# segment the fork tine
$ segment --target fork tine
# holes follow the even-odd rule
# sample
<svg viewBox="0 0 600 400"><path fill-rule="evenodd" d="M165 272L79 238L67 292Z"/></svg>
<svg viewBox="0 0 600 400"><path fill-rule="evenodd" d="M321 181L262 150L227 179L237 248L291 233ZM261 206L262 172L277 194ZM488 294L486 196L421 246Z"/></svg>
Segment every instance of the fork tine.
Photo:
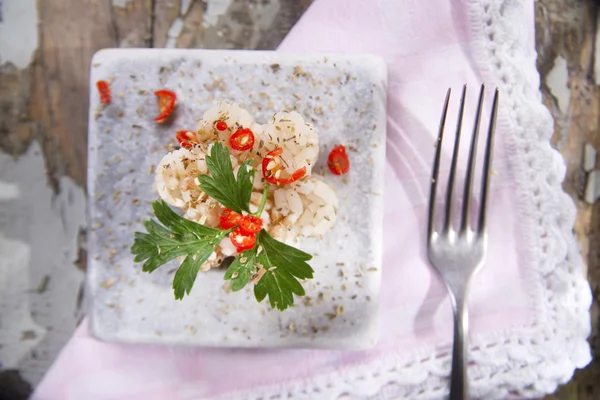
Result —
<svg viewBox="0 0 600 400"><path fill-rule="evenodd" d="M454 184L456 173L457 164L459 156L459 148L463 116L464 112L466 91L467 85L463 85L460 107L453 153L450 172L448 180L445 214L445 220L443 228L443 233L448 234L451 226L452 218L452 203Z"/></svg>
<svg viewBox="0 0 600 400"><path fill-rule="evenodd" d="M460 234L464 235L467 230L469 222L469 211L471 196L471 191L475 167L476 161L476 152L478 139L482 108L483 103L485 86L482 83L480 91L476 115L475 124L473 130L470 147L466 180L464 190L462 210L462 216L460 228Z"/></svg>
<svg viewBox="0 0 600 400"><path fill-rule="evenodd" d="M478 225L478 234L483 234L486 226L486 210L489 186L490 180L494 137L497 115L499 96L499 89L496 88L493 101L493 108L488 130L488 134L485 153L483 177L482 178L482 186Z"/></svg>
<svg viewBox="0 0 600 400"><path fill-rule="evenodd" d="M433 231L436 194L437 182L439 174L439 170L442 148L442 142L445 124L451 91L451 88L449 88L446 95L439 127L438 137L436 143L436 150L432 172L428 216L428 224L427 241L429 242L431 239Z"/></svg>

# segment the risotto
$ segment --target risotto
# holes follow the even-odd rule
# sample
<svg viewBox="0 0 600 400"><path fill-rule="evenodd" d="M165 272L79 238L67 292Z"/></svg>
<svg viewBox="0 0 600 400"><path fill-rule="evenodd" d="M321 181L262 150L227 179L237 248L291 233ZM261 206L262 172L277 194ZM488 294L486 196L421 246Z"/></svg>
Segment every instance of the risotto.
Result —
<svg viewBox="0 0 600 400"><path fill-rule="evenodd" d="M214 143L219 142L229 149L232 166L235 174L244 162L249 161L257 171L254 177L250 211L255 213L259 208L265 184L270 185L267 199L260 217L264 228L276 239L293 245L300 237L321 236L334 225L337 216L338 200L335 191L323 181L322 177L313 173L313 167L319 155L319 139L316 130L296 112L277 112L266 125L257 123L247 110L234 103L219 101L205 112L195 132L186 131L185 141L179 140L183 147L165 155L155 169L155 187L160 197L169 204L182 210L185 218L210 227L219 228L222 215L228 211L218 202L210 197L200 189L198 175L209 174L206 159ZM237 246L226 236L199 270L206 271L221 264L225 257L238 255Z"/></svg>

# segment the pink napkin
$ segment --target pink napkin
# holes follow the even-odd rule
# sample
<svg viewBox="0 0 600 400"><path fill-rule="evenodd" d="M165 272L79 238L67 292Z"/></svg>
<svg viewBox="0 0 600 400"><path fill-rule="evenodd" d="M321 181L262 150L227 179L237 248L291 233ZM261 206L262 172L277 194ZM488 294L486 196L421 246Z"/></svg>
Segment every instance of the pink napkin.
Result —
<svg viewBox="0 0 600 400"><path fill-rule="evenodd" d="M192 349L106 344L92 338L84 321L35 392L33 399L195 399L234 398L355 399L373 396L380 398L441 398L448 392L452 314L444 286L426 262L424 246L425 213L434 143L446 88L454 88L446 144L451 141L461 85L468 84L464 132L470 132L479 85L483 82L502 89L489 213L489 245L486 266L474 280L469 303L471 327L471 364L469 371L473 396L486 399L537 396L552 391L558 383L568 380L574 369L590 361L586 337L589 332L589 289L581 272L581 260L571 231L574 215L573 203L560 189L565 165L547 143L553 126L548 111L540 104L535 60L532 1L454 0L316 0L280 47L280 51L374 53L387 60L389 72L383 278L381 301L381 335L378 347L370 351ZM450 146L445 147L443 172L447 170ZM489 89L485 109L489 110L491 93Z"/></svg>

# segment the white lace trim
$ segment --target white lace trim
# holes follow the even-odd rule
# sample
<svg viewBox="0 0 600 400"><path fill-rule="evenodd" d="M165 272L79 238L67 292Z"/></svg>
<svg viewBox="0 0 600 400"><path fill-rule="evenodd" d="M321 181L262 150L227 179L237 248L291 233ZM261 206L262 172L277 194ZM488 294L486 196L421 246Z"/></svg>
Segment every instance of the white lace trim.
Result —
<svg viewBox="0 0 600 400"><path fill-rule="evenodd" d="M583 275L582 261L577 242L572 232L576 211L573 201L560 187L565 174L565 164L559 153L551 148L549 140L553 132L552 116L541 102L538 73L535 67L536 54L528 42L524 6L521 0L469 0L466 4L473 43L473 57L485 82L501 88L501 108L498 123L507 127L504 141L520 202L520 221L529 221L526 240L531 250L530 258L537 261L531 277L539 313L534 327L480 335L471 340L470 357L476 363L469 368L471 394L474 398L497 399L538 397L555 390L557 385L570 379L575 368L581 368L590 361L589 345L586 340L590 332L590 317L591 291ZM447 396L450 356L447 350L428 348L409 354L397 355L314 378L309 382L288 382L225 396L224 398L256 400L279 399L309 400L314 399L438 399Z"/></svg>

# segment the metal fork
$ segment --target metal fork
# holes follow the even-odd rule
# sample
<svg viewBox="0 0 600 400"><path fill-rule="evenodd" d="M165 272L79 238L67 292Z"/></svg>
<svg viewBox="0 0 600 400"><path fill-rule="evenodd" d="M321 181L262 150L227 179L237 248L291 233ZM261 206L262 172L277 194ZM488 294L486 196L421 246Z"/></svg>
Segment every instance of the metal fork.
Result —
<svg viewBox="0 0 600 400"><path fill-rule="evenodd" d="M465 104L466 84L462 92L456 135L447 188L443 225L440 231L435 231L434 222L436 195L444 130L451 90L448 89L441 118L433 167L429 202L427 240L427 252L429 260L441 276L448 290L454 312L454 330L450 394L450 400L467 400L468 392L467 362L468 318L467 299L470 281L482 266L486 251L486 209L492 160L494 134L498 107L499 91L495 90L485 152L478 217L475 228L471 229L469 221L469 212L479 131L484 95L484 85L481 86L474 127L470 146L462 206L462 214L458 231L452 225L452 199L457 167L461 129Z"/></svg>

